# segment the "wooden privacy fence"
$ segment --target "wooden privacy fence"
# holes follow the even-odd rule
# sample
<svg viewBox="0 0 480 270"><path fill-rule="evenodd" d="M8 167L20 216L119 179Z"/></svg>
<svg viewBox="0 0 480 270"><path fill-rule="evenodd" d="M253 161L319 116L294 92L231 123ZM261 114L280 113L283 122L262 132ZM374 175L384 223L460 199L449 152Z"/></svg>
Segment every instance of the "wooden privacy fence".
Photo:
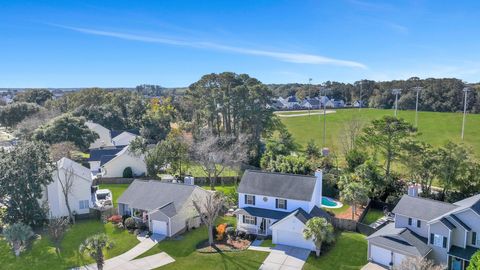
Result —
<svg viewBox="0 0 480 270"><path fill-rule="evenodd" d="M150 180L152 179L147 177L148 178L99 178L94 180L94 185L107 184L131 184L135 179ZM223 184L228 185L238 184L240 180L241 179L237 176L231 176L233 177L227 176L229 177L220 177L216 180L214 180L216 186ZM207 177L194 177L195 184L198 185L209 185L210 183Z"/></svg>

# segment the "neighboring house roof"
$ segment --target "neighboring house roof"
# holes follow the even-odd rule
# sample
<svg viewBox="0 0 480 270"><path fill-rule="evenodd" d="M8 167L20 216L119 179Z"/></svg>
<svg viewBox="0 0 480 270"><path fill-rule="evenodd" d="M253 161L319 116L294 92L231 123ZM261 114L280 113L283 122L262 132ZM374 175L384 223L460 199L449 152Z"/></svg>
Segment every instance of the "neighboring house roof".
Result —
<svg viewBox="0 0 480 270"><path fill-rule="evenodd" d="M448 254L455 257L469 261L472 257L479 249L471 246L466 246L466 248L459 247L454 245L452 245L449 250Z"/></svg>
<svg viewBox="0 0 480 270"><path fill-rule="evenodd" d="M249 215L252 216L267 218L278 220L280 220L284 218L290 214L289 212L280 211L268 209L252 207L246 207L244 208L236 209L235 214Z"/></svg>
<svg viewBox="0 0 480 270"><path fill-rule="evenodd" d="M138 136L134 134L127 131L125 131L116 136L112 138L113 143L118 146L121 146L122 144L120 144L119 145L119 141L123 141L125 140L129 142L127 144L128 144L134 139ZM123 144L123 145L126 145L126 144Z"/></svg>
<svg viewBox="0 0 480 270"><path fill-rule="evenodd" d="M125 130L111 130L111 137L114 138L121 134L121 133L126 132L130 133L134 135L140 135L139 130L137 129L129 129Z"/></svg>
<svg viewBox="0 0 480 270"><path fill-rule="evenodd" d="M65 157L64 157L58 161L57 162L57 168L62 168L66 170L68 170L72 169L74 174L86 180L92 181L92 178L91 173L89 169L76 162Z"/></svg>
<svg viewBox="0 0 480 270"><path fill-rule="evenodd" d="M403 195L401 199L393 210L392 212L400 215L428 221L432 220L449 212L454 209L458 207L458 206L452 204L425 198L415 197L407 195Z"/></svg>
<svg viewBox="0 0 480 270"><path fill-rule="evenodd" d="M368 237L367 238L370 244L386 247L397 252L408 255L415 256L423 257L427 255L432 249L427 245L427 239L416 234L408 229L404 228L395 228L395 223L389 223L381 229L376 232Z"/></svg>
<svg viewBox="0 0 480 270"><path fill-rule="evenodd" d="M116 147L102 148L91 149L90 152L90 156L88 160L89 161L101 161L103 156L115 155L121 151L126 147L124 146L120 147Z"/></svg>
<svg viewBox="0 0 480 270"><path fill-rule="evenodd" d="M289 102L293 103L297 102L297 98L294 96L290 96L287 98L287 102L288 102L291 103Z"/></svg>
<svg viewBox="0 0 480 270"><path fill-rule="evenodd" d="M460 201L454 203L454 205L457 205L463 208L469 208L473 210L475 212L480 215L480 194L476 194L478 195L472 196L470 197Z"/></svg>
<svg viewBox="0 0 480 270"><path fill-rule="evenodd" d="M111 160L117 156L115 155L103 155L102 157L101 155L100 162L100 166L104 166L103 165Z"/></svg>
<svg viewBox="0 0 480 270"><path fill-rule="evenodd" d="M278 173L250 170L246 170L242 178L237 192L242 193L260 195L297 200L310 201L315 187L316 178L312 176L289 174Z"/></svg>
<svg viewBox="0 0 480 270"><path fill-rule="evenodd" d="M195 193L208 195L209 192L197 186L172 183L165 183L155 180L134 180L125 191L118 199L118 203L130 205L129 207L148 211L157 210L168 216L173 215L180 210L183 206L192 196Z"/></svg>

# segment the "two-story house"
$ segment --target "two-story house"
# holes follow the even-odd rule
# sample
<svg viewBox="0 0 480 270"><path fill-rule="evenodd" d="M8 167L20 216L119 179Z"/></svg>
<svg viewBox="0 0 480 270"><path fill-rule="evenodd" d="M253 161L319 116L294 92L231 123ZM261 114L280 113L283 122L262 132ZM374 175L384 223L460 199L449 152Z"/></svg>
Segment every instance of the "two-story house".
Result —
<svg viewBox="0 0 480 270"><path fill-rule="evenodd" d="M322 197L322 171L317 171L314 176L299 175L247 170L244 174L238 188L239 198L239 208L235 212L238 220L237 225L237 229L243 231L265 237L270 235L274 244L281 244L315 250L315 247L312 241L304 239L303 234L303 230L307 221L311 218L317 216L324 217L330 219L329 215L321 209Z"/></svg>
<svg viewBox="0 0 480 270"><path fill-rule="evenodd" d="M453 270L463 270L467 268L470 258L480 247L480 194L452 204L423 198L404 195L394 209L395 222L387 225L368 237L368 257L370 261L386 266L393 266L398 265L408 256L422 257L432 260L437 264L444 265Z"/></svg>

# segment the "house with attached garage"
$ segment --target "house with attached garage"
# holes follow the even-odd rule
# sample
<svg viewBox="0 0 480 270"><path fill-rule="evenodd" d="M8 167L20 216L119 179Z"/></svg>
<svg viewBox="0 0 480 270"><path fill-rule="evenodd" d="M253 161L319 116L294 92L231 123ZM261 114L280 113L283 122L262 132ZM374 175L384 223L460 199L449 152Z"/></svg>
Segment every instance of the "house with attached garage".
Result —
<svg viewBox="0 0 480 270"><path fill-rule="evenodd" d="M315 247L313 241L304 239L303 232L306 222L313 217L323 217L330 221L330 215L321 209L322 203L322 172L318 171L312 176L289 174L266 172L262 171L246 170L238 188L239 204L239 208L234 212L237 216L237 230L263 237L271 236L273 244L280 244L308 249L314 251Z"/></svg>
<svg viewBox="0 0 480 270"><path fill-rule="evenodd" d="M444 265L450 270L464 270L468 267L470 258L480 247L480 194L452 204L414 196L404 195L394 209L395 221L387 225L367 238L368 242L368 256L369 260L378 264L389 267L398 265L406 258L410 256L421 257L429 259L440 265Z"/></svg>
<svg viewBox="0 0 480 270"><path fill-rule="evenodd" d="M178 183L167 183L156 180L134 180L132 183L118 199L118 214L131 216L139 222L143 222L152 233L164 235L171 237L190 229L199 227L201 222L199 215L193 205L193 201L200 201L204 200L213 193L198 186Z"/></svg>

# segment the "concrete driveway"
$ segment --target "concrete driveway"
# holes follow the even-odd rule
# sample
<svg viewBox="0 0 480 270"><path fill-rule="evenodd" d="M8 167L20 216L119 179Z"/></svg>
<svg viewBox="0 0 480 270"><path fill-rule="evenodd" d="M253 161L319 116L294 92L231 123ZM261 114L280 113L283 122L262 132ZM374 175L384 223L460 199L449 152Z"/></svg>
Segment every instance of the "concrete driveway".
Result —
<svg viewBox="0 0 480 270"><path fill-rule="evenodd" d="M299 248L281 245L278 245L271 249L270 253L260 267L261 270L301 270L303 266L311 251L306 249Z"/></svg>
<svg viewBox="0 0 480 270"><path fill-rule="evenodd" d="M142 254L150 249L166 237L162 235L158 235L154 234L149 238L144 237L143 235L137 237L140 243L128 251L116 257L106 260L104 266L104 270L151 270L170 263L175 261L174 259L164 252L150 256L139 259L133 259ZM97 266L95 264L91 264L73 269L84 270L97 270Z"/></svg>

